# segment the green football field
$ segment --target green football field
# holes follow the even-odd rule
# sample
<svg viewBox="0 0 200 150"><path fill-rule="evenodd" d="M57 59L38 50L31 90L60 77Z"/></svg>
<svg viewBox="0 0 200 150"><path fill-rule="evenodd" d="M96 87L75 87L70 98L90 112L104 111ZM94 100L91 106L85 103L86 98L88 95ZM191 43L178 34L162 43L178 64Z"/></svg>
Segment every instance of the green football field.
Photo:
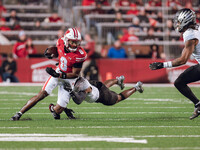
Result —
<svg viewBox="0 0 200 150"><path fill-rule="evenodd" d="M0 149L78 149L80 150L89 149L93 150L98 149L118 149L122 150L131 149L142 149L146 150L151 149L186 149L190 150L195 149L200 149L200 117L193 120L188 120L193 111L193 104L179 93L174 87L158 87L144 86L145 90L143 94L137 93L133 94L130 98L113 106L104 106L101 104L92 104L84 102L80 105L77 105L71 100L68 107L75 111L76 120L69 120L64 113L61 116L61 120L54 120L48 109L50 103L56 103L57 99L57 89L52 94L52 95L40 102L34 107L22 116L21 120L13 122L9 120L26 102L31 97L38 93L41 87L37 86L32 87L26 86L0 86ZM192 87L192 89L196 95L200 98L200 87ZM111 89L120 92L119 87L115 87Z"/></svg>

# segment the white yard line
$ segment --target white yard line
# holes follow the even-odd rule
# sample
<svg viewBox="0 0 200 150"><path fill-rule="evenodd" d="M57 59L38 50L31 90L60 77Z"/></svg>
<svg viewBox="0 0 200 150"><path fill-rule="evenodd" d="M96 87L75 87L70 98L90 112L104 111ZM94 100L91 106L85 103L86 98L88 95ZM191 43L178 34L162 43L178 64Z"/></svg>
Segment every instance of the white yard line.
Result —
<svg viewBox="0 0 200 150"><path fill-rule="evenodd" d="M14 92L4 91L0 91L0 95L20 95L33 96L38 94L39 93L35 93L23 92ZM55 94L51 94L48 96L55 96Z"/></svg>
<svg viewBox="0 0 200 150"><path fill-rule="evenodd" d="M63 127L54 127L57 129L119 129L123 128L121 129L134 128L199 128L199 126L72 126L74 127L70 126L67 126ZM19 129L32 128L36 128L47 129L52 127L20 127L14 126L16 127L0 127L0 129L4 129L8 128L9 129L13 129L17 128ZM200 135L193 135L196 136L200 136ZM151 136L153 135L148 135ZM178 135L181 136L183 135ZM162 136L161 134L160 136ZM185 136L187 136L186 134Z"/></svg>
<svg viewBox="0 0 200 150"><path fill-rule="evenodd" d="M129 143L134 143L147 144L147 140L146 139L138 140L133 139L135 138L123 137L103 136L91 136L80 134L43 134L0 134L0 141L28 141L49 142L51 141L56 142L66 142L83 141L87 141L85 142L92 141L101 141L112 142Z"/></svg>
<svg viewBox="0 0 200 150"><path fill-rule="evenodd" d="M199 128L199 126L79 126L75 127L55 127L58 128L70 128L68 129L73 128L80 128L95 129L101 128L105 129L109 129L122 128L126 129L127 128ZM36 127L39 128L44 128L42 127Z"/></svg>

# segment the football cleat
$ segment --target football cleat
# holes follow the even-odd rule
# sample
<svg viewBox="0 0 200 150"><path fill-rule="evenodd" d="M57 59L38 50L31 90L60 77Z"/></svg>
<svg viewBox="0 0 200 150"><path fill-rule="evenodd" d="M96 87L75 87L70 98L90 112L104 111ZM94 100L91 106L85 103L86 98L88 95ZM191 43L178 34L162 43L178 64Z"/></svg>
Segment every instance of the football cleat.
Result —
<svg viewBox="0 0 200 150"><path fill-rule="evenodd" d="M140 81L138 81L135 86L136 90L137 91L141 93L143 93L144 90L142 86L144 84Z"/></svg>
<svg viewBox="0 0 200 150"><path fill-rule="evenodd" d="M76 113L71 109L65 108L64 111L70 120L71 119L76 119L73 114L74 113Z"/></svg>
<svg viewBox="0 0 200 150"><path fill-rule="evenodd" d="M195 107L194 111L191 117L190 116L190 120L191 120L199 116L200 114L200 106L196 106L198 107Z"/></svg>
<svg viewBox="0 0 200 150"><path fill-rule="evenodd" d="M122 74L121 76L118 77L118 75L116 78L118 82L117 83L120 87L122 91L124 88L125 87L123 81L124 83L125 78Z"/></svg>
<svg viewBox="0 0 200 150"><path fill-rule="evenodd" d="M53 107L54 107L54 104L51 103L49 106L49 109L52 114L55 120L56 119L60 119L60 115L56 113Z"/></svg>
<svg viewBox="0 0 200 150"><path fill-rule="evenodd" d="M18 112L19 113L16 113L13 117L12 116L10 120L12 121L16 121L19 120L22 115L22 114Z"/></svg>

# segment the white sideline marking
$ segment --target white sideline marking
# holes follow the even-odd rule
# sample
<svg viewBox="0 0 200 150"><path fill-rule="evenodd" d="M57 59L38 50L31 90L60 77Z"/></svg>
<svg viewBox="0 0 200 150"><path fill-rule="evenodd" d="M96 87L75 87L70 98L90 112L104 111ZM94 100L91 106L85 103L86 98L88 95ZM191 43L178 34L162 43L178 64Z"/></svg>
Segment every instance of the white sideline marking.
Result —
<svg viewBox="0 0 200 150"><path fill-rule="evenodd" d="M134 138L120 137L116 137L108 136L110 137L102 136L90 136L82 134L45 134L0 134L0 141L30 141L47 142L52 141L65 142L82 141L101 141L112 142L129 143L134 143L147 144L147 140L146 139L140 140L135 140Z"/></svg>

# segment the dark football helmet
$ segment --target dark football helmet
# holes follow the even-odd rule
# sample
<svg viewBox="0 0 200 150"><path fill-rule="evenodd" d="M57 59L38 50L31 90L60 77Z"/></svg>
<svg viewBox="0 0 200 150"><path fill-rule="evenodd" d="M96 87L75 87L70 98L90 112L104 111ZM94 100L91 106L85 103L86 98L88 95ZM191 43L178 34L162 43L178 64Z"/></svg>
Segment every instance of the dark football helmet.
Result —
<svg viewBox="0 0 200 150"><path fill-rule="evenodd" d="M196 16L194 11L190 9L186 8L179 10L176 14L174 20L174 26L175 30L179 31L177 32L182 32L190 25L195 25L196 23Z"/></svg>

